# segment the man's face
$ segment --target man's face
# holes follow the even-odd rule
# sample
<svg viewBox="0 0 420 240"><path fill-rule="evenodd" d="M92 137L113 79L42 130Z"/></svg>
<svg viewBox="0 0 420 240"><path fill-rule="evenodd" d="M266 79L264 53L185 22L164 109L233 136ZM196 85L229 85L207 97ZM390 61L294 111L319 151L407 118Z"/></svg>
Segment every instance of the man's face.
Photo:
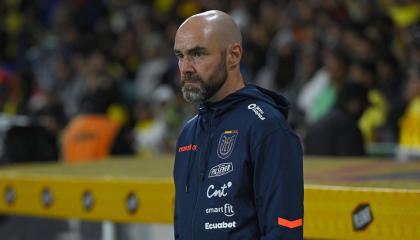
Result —
<svg viewBox="0 0 420 240"><path fill-rule="evenodd" d="M178 65L181 76L181 83L183 95L186 101L196 103L209 100L224 84L228 75L226 64L226 50L221 49L215 44L210 41L210 33L202 29L196 31L190 28L178 30L175 40L174 52L178 59Z"/></svg>

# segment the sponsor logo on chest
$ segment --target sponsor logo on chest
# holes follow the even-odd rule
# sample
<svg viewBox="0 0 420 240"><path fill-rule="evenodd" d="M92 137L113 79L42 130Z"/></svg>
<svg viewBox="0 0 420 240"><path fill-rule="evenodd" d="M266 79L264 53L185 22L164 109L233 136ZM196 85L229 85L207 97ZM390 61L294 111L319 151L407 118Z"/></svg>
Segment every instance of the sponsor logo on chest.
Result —
<svg viewBox="0 0 420 240"><path fill-rule="evenodd" d="M233 166L232 162L227 162L229 163L222 163L215 166L211 168L209 174L209 178L222 176L227 174L233 171Z"/></svg>
<svg viewBox="0 0 420 240"><path fill-rule="evenodd" d="M219 188L217 188L212 184L208 187L207 192L207 198L219 198L226 197L227 195L227 189L231 188L232 186L232 182L230 181L224 184Z"/></svg>
<svg viewBox="0 0 420 240"><path fill-rule="evenodd" d="M223 206L215 208L207 208L206 210L206 214L223 213L225 216L230 217L231 217L235 215L232 204L227 203L223 205Z"/></svg>
<svg viewBox="0 0 420 240"><path fill-rule="evenodd" d="M236 228L236 221L228 222L222 221L224 222L212 223L206 222L205 225L205 230L218 229L225 229Z"/></svg>
<svg viewBox="0 0 420 240"><path fill-rule="evenodd" d="M179 147L178 150L179 153L182 152L196 151L198 148L198 146L194 144L190 144L188 145Z"/></svg>

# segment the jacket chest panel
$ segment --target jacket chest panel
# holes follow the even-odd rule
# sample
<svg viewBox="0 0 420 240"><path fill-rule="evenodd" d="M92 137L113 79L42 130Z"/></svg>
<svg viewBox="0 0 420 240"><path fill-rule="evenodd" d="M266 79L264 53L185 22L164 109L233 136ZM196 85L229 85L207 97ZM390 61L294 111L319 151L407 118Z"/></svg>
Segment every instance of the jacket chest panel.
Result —
<svg viewBox="0 0 420 240"><path fill-rule="evenodd" d="M237 211L241 208L243 199L249 199L249 185L250 173L247 161L248 159L247 146L247 142L244 129L225 127L227 128L217 129L211 140L211 143L204 146L208 149L201 149L205 155L200 160L205 166L203 171L204 177L198 192L198 201L196 216L196 221L197 230L207 232L211 232L216 235L232 231L238 227L240 223L238 216L242 214Z"/></svg>

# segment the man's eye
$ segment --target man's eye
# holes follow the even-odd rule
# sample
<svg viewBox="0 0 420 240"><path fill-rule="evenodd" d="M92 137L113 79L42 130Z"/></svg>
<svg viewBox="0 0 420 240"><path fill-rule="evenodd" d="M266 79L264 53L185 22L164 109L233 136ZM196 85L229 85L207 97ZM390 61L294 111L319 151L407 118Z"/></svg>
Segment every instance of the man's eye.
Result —
<svg viewBox="0 0 420 240"><path fill-rule="evenodd" d="M195 52L191 55L194 57L199 57L203 55L203 53L201 52Z"/></svg>

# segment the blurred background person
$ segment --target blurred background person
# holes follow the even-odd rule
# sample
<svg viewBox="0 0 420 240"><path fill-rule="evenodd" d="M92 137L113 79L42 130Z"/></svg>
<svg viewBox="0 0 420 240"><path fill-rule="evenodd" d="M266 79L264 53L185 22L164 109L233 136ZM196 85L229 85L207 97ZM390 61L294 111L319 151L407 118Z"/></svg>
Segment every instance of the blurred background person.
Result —
<svg viewBox="0 0 420 240"><path fill-rule="evenodd" d="M400 146L398 153L399 159L404 161L411 159L420 159L420 92L420 66L414 66L409 72L407 85L405 91L404 97L407 101L407 105L401 118L400 123L400 128L401 128L399 140Z"/></svg>
<svg viewBox="0 0 420 240"><path fill-rule="evenodd" d="M309 155L332 156L362 156L366 155L362 134L358 126L358 121L367 107L368 103L367 90L363 85L349 82L343 85L338 94L336 103L332 109L323 117L308 128L304 144L304 152Z"/></svg>
<svg viewBox="0 0 420 240"><path fill-rule="evenodd" d="M62 145L63 159L67 162L90 161L94 161L103 159L111 155L128 155L134 153L133 146L134 140L131 131L119 121L108 114L111 105L118 101L118 91L115 91L116 87L116 83L107 73L105 69L105 60L102 53L94 50L88 56L86 61L84 78L82 80L83 87L81 90L83 95L81 96L79 112L76 116L72 118L66 127L63 132L63 141Z"/></svg>
<svg viewBox="0 0 420 240"><path fill-rule="evenodd" d="M314 74L313 78L303 85L299 93L297 100L298 107L302 108L306 120L306 124L312 124L324 116L334 104L336 100L336 96L343 82L347 80L347 63L348 65L347 57L341 49L337 48L338 49L325 49L323 55L323 63L324 67L320 69Z"/></svg>

